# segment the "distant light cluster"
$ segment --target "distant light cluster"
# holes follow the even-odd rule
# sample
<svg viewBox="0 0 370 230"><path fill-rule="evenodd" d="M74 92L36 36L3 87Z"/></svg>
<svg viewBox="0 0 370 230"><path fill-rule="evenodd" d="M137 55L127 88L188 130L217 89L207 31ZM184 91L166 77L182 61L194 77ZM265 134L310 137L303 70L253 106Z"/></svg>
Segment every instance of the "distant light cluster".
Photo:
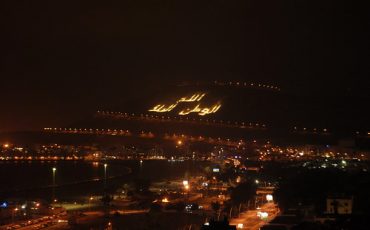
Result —
<svg viewBox="0 0 370 230"><path fill-rule="evenodd" d="M273 160L282 161L286 161L290 162L294 161L305 162L310 162L313 164L320 162L324 162L319 164L321 165L328 166L325 162L334 161L341 161L343 162L352 160L356 161L366 160L368 155L367 153L365 156L364 152L358 152L347 150L333 148L323 147L318 147L298 146L300 147L286 146L287 147L277 146L265 145L258 149L259 154L258 159L260 161L269 161Z"/></svg>

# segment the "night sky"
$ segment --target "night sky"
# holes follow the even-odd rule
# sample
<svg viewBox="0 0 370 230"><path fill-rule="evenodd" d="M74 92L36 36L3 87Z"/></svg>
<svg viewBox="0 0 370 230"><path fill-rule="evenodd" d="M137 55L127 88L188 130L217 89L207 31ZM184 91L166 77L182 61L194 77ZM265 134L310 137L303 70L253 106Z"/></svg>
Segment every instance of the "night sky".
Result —
<svg viewBox="0 0 370 230"><path fill-rule="evenodd" d="M194 81L233 80L256 81L279 85L293 95L303 93L325 97L329 95L349 95L369 99L370 94L369 69L369 37L367 33L369 25L366 9L349 1L323 1L301 0L282 1L240 0L188 0L177 1L151 0L107 1L69 1L32 0L28 1L1 1L0 6L0 80L1 109L0 114L0 131L33 130L45 127L61 126L89 115L98 108L124 105L127 100L137 98L141 100L147 96L150 87L159 88L181 81ZM364 111L370 103L363 106Z"/></svg>

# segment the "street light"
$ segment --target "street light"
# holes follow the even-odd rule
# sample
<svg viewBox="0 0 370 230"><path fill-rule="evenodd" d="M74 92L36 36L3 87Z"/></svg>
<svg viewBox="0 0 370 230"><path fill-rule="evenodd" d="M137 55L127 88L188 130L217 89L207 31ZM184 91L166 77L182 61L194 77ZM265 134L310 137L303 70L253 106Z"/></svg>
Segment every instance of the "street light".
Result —
<svg viewBox="0 0 370 230"><path fill-rule="evenodd" d="M186 194L186 195L187 200L189 196L190 184L189 186L189 181L188 180L184 180L183 183Z"/></svg>
<svg viewBox="0 0 370 230"><path fill-rule="evenodd" d="M54 202L55 198L55 181L56 171L56 167L53 167L52 170L53 175L53 179L52 194L52 199Z"/></svg>
<svg viewBox="0 0 370 230"><path fill-rule="evenodd" d="M110 221L107 225L107 229L106 227L107 230L112 230L113 228L112 227L112 223Z"/></svg>
<svg viewBox="0 0 370 230"><path fill-rule="evenodd" d="M105 163L104 166L104 188L106 191L106 187L107 175L107 170L108 164Z"/></svg>
<svg viewBox="0 0 370 230"><path fill-rule="evenodd" d="M89 199L89 208L91 208L91 202L95 199L91 196Z"/></svg>
<svg viewBox="0 0 370 230"><path fill-rule="evenodd" d="M14 222L14 220L16 213L19 209L17 208L15 208L12 213L12 222Z"/></svg>

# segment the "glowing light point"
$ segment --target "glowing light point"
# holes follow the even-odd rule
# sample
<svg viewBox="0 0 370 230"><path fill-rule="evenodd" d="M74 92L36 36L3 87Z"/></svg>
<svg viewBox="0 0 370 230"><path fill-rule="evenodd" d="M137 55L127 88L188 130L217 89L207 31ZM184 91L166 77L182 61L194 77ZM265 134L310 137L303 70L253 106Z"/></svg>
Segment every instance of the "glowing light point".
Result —
<svg viewBox="0 0 370 230"><path fill-rule="evenodd" d="M267 196L266 194L266 199L268 202L272 202L273 200L273 195L269 194Z"/></svg>

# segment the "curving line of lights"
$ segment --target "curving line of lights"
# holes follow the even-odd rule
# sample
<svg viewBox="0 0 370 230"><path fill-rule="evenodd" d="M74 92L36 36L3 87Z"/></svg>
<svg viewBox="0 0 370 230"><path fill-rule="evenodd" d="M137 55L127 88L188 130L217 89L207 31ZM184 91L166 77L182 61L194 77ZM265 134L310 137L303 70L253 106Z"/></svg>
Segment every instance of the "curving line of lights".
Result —
<svg viewBox="0 0 370 230"><path fill-rule="evenodd" d="M294 133L301 133L305 134L303 133L314 134L318 134L329 135L330 133L328 129L326 128L312 128L310 129L305 127L301 128L295 126L292 131Z"/></svg>
<svg viewBox="0 0 370 230"><path fill-rule="evenodd" d="M165 140L169 140L177 142L181 140L181 143L186 142L205 142L211 144L217 144L229 146L239 147L244 146L246 142L243 140L232 140L228 138L224 139L219 137L218 138L203 136L195 136L180 134L173 134L171 135L167 134L161 135L157 135L152 132L148 131L142 131L137 133L133 133L128 130L108 129L74 128L44 128L43 130L46 132L65 134L76 134L95 135L99 135L122 136L129 136L133 137L146 138L148 139L157 137Z"/></svg>
<svg viewBox="0 0 370 230"><path fill-rule="evenodd" d="M268 84L256 83L250 82L252 83L244 82L231 82L233 81L226 82L218 81L214 81L214 85L219 86L225 86L236 87L253 88L257 88L276 91L281 91L281 89L280 87Z"/></svg>
<svg viewBox="0 0 370 230"><path fill-rule="evenodd" d="M230 128L253 129L260 129L264 130L268 127L265 124L248 122L226 121L221 120L209 119L196 118L184 117L181 116L177 117L152 115L150 114L143 114L137 115L134 113L115 112L103 111L97 111L96 115L103 117L123 119L131 119L140 120L153 121L168 122L189 123L202 125L219 126Z"/></svg>

